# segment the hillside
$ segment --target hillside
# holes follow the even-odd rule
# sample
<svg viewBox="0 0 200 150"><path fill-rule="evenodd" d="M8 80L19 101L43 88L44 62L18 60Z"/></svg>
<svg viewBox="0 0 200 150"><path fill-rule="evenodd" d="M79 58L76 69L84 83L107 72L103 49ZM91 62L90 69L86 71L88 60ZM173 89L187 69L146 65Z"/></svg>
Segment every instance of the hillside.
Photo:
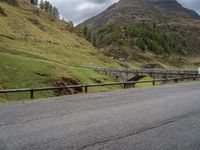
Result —
<svg viewBox="0 0 200 150"><path fill-rule="evenodd" d="M110 78L92 71L78 68L72 66L89 66L91 65L100 66L119 67L123 64L105 56L87 41L76 33L73 27L64 21L59 20L36 7L26 2L26 0L18 0L15 4L14 1L0 0L0 89L24 88L54 86L73 84L83 84L99 82L105 82L114 81ZM36 94L36 98L41 97L53 96L63 94L72 94L80 91L82 89L76 89L73 91L69 91L39 92ZM15 100L25 99L29 97L27 92L27 94L0 95L0 101ZM100 88L100 90L106 90L109 88Z"/></svg>
<svg viewBox="0 0 200 150"><path fill-rule="evenodd" d="M199 64L200 52L200 16L195 12L183 7L175 0L120 0L119 2L111 6L106 10L100 14L87 20L79 25L77 27L83 29L86 27L93 31L93 38L95 38L95 43L96 47L105 48L104 54L113 58L131 61L140 61L145 62L149 60L156 60L172 66L181 67L190 67ZM94 41L92 38L91 41Z"/></svg>

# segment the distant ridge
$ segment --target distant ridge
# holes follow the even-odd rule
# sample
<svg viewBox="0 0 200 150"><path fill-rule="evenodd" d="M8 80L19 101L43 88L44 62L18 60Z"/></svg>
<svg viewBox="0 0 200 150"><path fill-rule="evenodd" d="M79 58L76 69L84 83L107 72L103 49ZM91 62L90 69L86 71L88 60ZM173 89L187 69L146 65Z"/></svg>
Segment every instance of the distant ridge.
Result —
<svg viewBox="0 0 200 150"><path fill-rule="evenodd" d="M119 2L114 4L111 6L106 10L100 14L87 20L79 25L79 27L82 27L86 25L92 28L93 29L98 28L103 25L108 23L111 22L115 24L136 23L142 21L140 20L152 21L165 22L177 20L182 19L200 19L200 17L195 11L185 8L179 3L175 0L120 0Z"/></svg>

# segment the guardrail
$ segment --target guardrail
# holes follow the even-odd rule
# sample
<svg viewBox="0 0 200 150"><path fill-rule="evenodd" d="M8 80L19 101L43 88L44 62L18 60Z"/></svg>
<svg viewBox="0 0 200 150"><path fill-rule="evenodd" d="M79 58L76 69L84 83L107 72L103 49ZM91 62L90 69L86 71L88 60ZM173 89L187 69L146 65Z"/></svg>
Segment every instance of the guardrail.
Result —
<svg viewBox="0 0 200 150"><path fill-rule="evenodd" d="M30 92L30 98L33 99L34 99L34 92L42 91L57 90L67 89L80 88L84 88L85 93L88 93L88 88L91 87L108 86L116 86L121 85L125 88L128 86L126 85L141 83L151 83L151 81L154 86L156 82L160 82L173 81L177 83L180 80L191 80L191 78L194 82L197 78L198 80L200 77L195 76L195 77L176 78L164 79L147 80L143 81L137 81L121 82L106 83L96 84L80 85L72 85L68 86L54 87L38 88L32 88L16 89L0 90L0 94L18 93L26 92Z"/></svg>

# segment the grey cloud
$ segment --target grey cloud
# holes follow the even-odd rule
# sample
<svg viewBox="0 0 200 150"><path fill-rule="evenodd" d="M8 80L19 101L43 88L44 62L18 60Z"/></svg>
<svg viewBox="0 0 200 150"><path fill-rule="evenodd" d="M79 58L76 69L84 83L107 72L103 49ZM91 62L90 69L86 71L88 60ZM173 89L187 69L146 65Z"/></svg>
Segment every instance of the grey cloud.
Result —
<svg viewBox="0 0 200 150"><path fill-rule="evenodd" d="M67 20L71 20L72 21L76 24L77 24L91 17L96 15L104 10L112 4L118 1L119 0L48 0L51 2L57 7L58 7L60 11L62 16Z"/></svg>
<svg viewBox="0 0 200 150"><path fill-rule="evenodd" d="M196 12L200 14L200 0L176 0L179 2L185 7L191 9L195 10Z"/></svg>
<svg viewBox="0 0 200 150"><path fill-rule="evenodd" d="M93 3L100 4L108 2L108 0L86 0L89 2Z"/></svg>
<svg viewBox="0 0 200 150"><path fill-rule="evenodd" d="M48 0L51 2L57 7L58 7L60 11L62 16L67 20L73 21L76 24L80 23L85 20L89 18L98 14L103 11L112 4L120 0ZM178 1L185 7L189 8L194 10L200 14L200 0L176 0Z"/></svg>

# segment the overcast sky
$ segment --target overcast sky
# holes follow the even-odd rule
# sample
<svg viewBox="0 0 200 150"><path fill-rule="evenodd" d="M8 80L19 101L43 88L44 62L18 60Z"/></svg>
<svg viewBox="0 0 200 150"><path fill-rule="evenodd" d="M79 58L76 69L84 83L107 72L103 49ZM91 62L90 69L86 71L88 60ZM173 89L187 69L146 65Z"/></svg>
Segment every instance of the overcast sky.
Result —
<svg viewBox="0 0 200 150"><path fill-rule="evenodd" d="M103 11L107 8L112 4L120 0L49 0L54 6L58 7L62 17L69 21L69 20L75 23L76 24L80 23L85 20L89 18L98 14ZM200 0L176 0L178 1L184 6L186 7L194 10L200 14Z"/></svg>

